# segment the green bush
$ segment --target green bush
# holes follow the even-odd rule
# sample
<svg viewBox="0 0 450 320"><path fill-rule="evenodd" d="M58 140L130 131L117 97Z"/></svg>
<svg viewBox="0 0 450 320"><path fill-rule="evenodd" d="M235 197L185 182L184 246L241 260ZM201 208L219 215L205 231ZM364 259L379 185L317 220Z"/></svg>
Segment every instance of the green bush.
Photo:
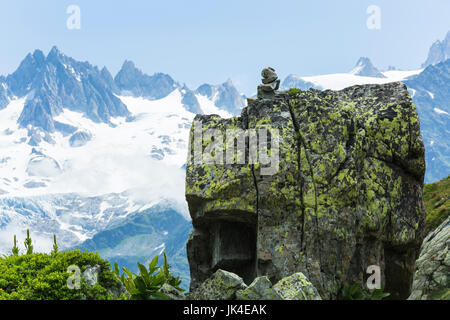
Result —
<svg viewBox="0 0 450 320"><path fill-rule="evenodd" d="M14 236L14 244L11 255L0 258L0 300L74 300L89 299L102 300L117 299L111 292L121 287L121 282L111 270L110 263L104 260L96 253L75 250L59 253L57 251L56 237L54 237L54 247L51 254L41 253L33 253L32 241L27 230L27 237L24 243L26 248L26 254L20 256L18 251L16 236ZM88 285L80 274L80 289L69 289L67 282L72 274L68 272L69 266L79 266L81 274L86 270L87 266L100 265L100 270L98 277L98 282L92 286ZM126 299L126 295L122 295L119 299Z"/></svg>
<svg viewBox="0 0 450 320"><path fill-rule="evenodd" d="M14 235L14 244L12 249L12 253L14 256L18 256L19 254L19 249L17 245L17 242L16 235Z"/></svg>
<svg viewBox="0 0 450 320"><path fill-rule="evenodd" d="M291 88L290 90L289 88L288 94L292 95L296 95L302 92L303 92L303 90L296 88Z"/></svg>
<svg viewBox="0 0 450 320"><path fill-rule="evenodd" d="M24 242L24 243L26 250L26 254L31 254L33 253L33 249L32 240L30 236L29 229L27 229L27 236Z"/></svg>
<svg viewBox="0 0 450 320"><path fill-rule="evenodd" d="M168 284L182 292L184 291L179 285L181 284L181 280L170 272L170 267L167 262L167 258L165 252L163 252L164 261L162 267L158 266L158 256L155 256L149 264L148 270L143 264L138 263L139 274L132 273L127 268L123 267L123 272L121 275L117 263L114 266L114 271L121 280L124 285L131 296L130 299L137 300L156 300L167 299L167 296L159 291L164 284Z"/></svg>
<svg viewBox="0 0 450 320"><path fill-rule="evenodd" d="M101 258L98 253L76 250L58 252L58 247L55 236L52 250L50 254L42 253L33 253L33 246L29 231L27 229L27 236L24 242L27 254L19 255L16 236L14 236L14 242L11 255L0 257L0 300L101 300L128 299L130 295L124 295L123 286L131 294L130 298L137 300L160 299L167 299L167 296L159 291L164 284L168 284L182 292L184 291L180 286L181 280L173 275L170 271L165 252L163 253L164 259L162 266L158 266L158 255L149 264L149 269L138 262L139 274L133 274L124 266L122 276L116 262L112 270L109 262ZM97 283L89 286L82 275L88 266L92 266L100 266ZM68 279L75 274L69 271L76 265L80 270L79 288L69 288Z"/></svg>

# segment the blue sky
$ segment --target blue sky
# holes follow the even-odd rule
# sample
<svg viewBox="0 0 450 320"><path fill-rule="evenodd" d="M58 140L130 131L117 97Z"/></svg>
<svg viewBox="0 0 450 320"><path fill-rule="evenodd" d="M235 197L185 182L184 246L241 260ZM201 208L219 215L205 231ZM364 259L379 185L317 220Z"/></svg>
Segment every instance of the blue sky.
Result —
<svg viewBox="0 0 450 320"><path fill-rule="evenodd" d="M86 60L100 67L105 66L115 75L125 59L133 60L140 69L149 74L163 72L194 89L202 83L221 83L230 78L243 93L253 94L260 79L260 69L273 65L282 79L290 73L301 75L312 75L350 71L360 56L369 56L375 65L382 69L390 65L405 69L417 69L425 61L429 48L434 41L444 38L450 27L450 0L342 0L276 0L246 0L130 0L126 1L86 0L0 0L0 74L6 75L14 71L27 53L39 48L46 53L55 45L68 55L80 60ZM81 30L70 30L65 26L69 16L66 12L68 5L78 5L81 11ZM377 5L381 10L381 30L369 30L365 24L369 16L366 11L370 5Z"/></svg>

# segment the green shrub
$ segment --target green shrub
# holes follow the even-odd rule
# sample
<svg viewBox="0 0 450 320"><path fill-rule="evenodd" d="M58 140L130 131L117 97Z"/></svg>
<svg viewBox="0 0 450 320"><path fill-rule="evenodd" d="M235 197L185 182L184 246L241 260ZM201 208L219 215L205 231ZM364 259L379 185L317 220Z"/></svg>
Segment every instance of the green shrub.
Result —
<svg viewBox="0 0 450 320"><path fill-rule="evenodd" d="M58 247L56 239L56 235L55 234L53 239L54 239L53 247L51 253L52 254L57 254L58 252L59 247Z"/></svg>
<svg viewBox="0 0 450 320"><path fill-rule="evenodd" d="M176 288L181 292L185 291L179 286L181 284L181 280L170 272L170 267L167 262L167 258L165 252L163 252L164 261L162 267L158 266L158 256L154 257L152 261L149 264L148 270L143 264L138 263L139 274L132 273L127 268L123 267L123 272L121 275L117 263L114 266L114 271L121 280L124 285L131 296L130 299L137 300L156 300L167 299L167 296L160 292L161 287L166 283Z"/></svg>
<svg viewBox="0 0 450 320"><path fill-rule="evenodd" d="M303 90L296 88L291 88L290 90L289 88L289 92L288 90L289 95L296 95L302 92L303 92Z"/></svg>
<svg viewBox="0 0 450 320"><path fill-rule="evenodd" d="M72 300L89 299L102 300L117 299L110 291L121 287L121 282L111 270L110 263L104 260L96 253L75 250L59 253L57 251L56 239L54 237L55 247L51 254L41 253L32 253L33 248L31 244L32 242L28 230L25 242L27 254L19 255L15 236L14 240L13 255L0 258L0 300ZM69 289L67 283L69 278L72 274L67 272L69 266L75 265L79 267L82 274L88 266L100 265L100 270L98 277L98 282L92 286L87 285L83 277L80 277L80 289ZM124 299L127 297L123 295L119 299Z"/></svg>
<svg viewBox="0 0 450 320"><path fill-rule="evenodd" d="M19 254L19 249L17 245L17 242L16 235L14 235L14 244L12 249L12 253L14 256L18 256Z"/></svg>
<svg viewBox="0 0 450 320"><path fill-rule="evenodd" d="M149 264L149 269L138 262L139 274L134 274L124 267L121 276L116 262L112 270L109 262L101 258L97 253L74 250L59 253L55 235L51 254L41 253L33 253L33 248L29 230L27 230L27 236L25 242L26 254L20 256L15 235L12 255L0 257L0 300L100 300L129 299L123 292L123 285L131 295L131 299L139 300L158 299L168 299L165 295L159 291L163 285L167 283L181 292L185 291L180 287L181 280L173 275L170 271L165 252L163 253L164 259L162 266L158 266L158 255ZM82 274L88 266L96 266L100 266L97 283L91 286L87 284ZM69 271L74 265L80 269L79 288L70 289L68 283L69 277L74 275ZM117 297L120 292L121 296Z"/></svg>
<svg viewBox="0 0 450 320"><path fill-rule="evenodd" d="M30 236L29 229L27 229L27 236L24 242L25 248L26 250L26 254L31 254L33 253L33 249L32 240Z"/></svg>

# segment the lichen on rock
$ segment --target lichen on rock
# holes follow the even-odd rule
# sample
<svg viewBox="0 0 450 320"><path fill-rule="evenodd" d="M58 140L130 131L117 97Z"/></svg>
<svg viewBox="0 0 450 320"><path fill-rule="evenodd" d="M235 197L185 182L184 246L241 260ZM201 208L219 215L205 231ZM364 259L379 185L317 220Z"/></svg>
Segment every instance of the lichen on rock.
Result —
<svg viewBox="0 0 450 320"><path fill-rule="evenodd" d="M169 283L164 283L160 289L158 290L159 292L164 294L168 299L169 300L185 300L186 297L185 296L181 291L171 285L167 284Z"/></svg>
<svg viewBox="0 0 450 320"><path fill-rule="evenodd" d="M279 281L278 283L273 286L273 290L279 294L283 300L322 300L317 290L308 280L303 273L300 272L284 278Z"/></svg>
<svg viewBox="0 0 450 320"><path fill-rule="evenodd" d="M219 268L239 274L247 285L260 276L267 276L272 283L299 272L306 276L324 299L336 299L346 283L358 283L363 287L368 276L365 272L370 265L380 265L382 283L393 298L407 298L410 293L415 259L424 236L424 211L422 192L425 167L424 150L417 111L405 86L401 83L355 86L340 91L298 90L276 93L272 99L251 99L239 118L223 119L214 115L197 115L192 130L186 173L186 195L194 229L187 245L191 274L191 291L197 288ZM256 132L261 129L279 133L276 147L279 157L277 172L271 175L263 174L265 164L259 162L242 164L212 163L201 163L194 158L194 134L200 122L202 135L201 150L208 153L213 142L207 131L216 128L225 138L227 130L231 129ZM268 153L273 152L274 145L268 143ZM251 149L247 138L245 153Z"/></svg>
<svg viewBox="0 0 450 320"><path fill-rule="evenodd" d="M247 288L242 278L237 275L236 274L219 269L209 278L205 281L195 290L190 293L189 298L193 300L234 300L236 297L236 291Z"/></svg>
<svg viewBox="0 0 450 320"><path fill-rule="evenodd" d="M407 299L414 300L430 300L434 299L443 300L450 300L450 216L435 230L428 234L423 243L420 255L416 263L416 267L411 296Z"/></svg>

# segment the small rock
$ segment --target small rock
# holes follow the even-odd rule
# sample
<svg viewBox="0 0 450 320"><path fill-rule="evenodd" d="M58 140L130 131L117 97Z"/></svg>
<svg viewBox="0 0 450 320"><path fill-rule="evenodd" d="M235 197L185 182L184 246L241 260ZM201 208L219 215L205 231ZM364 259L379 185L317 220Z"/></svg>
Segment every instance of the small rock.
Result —
<svg viewBox="0 0 450 320"><path fill-rule="evenodd" d="M195 300L232 300L236 298L236 292L239 290L243 290L247 287L244 282L242 278L235 274L230 272L219 269L212 276L206 280L194 291L190 295L190 299Z"/></svg>
<svg viewBox="0 0 450 320"><path fill-rule="evenodd" d="M296 273L292 275L281 279L278 283L273 286L273 289L280 295L283 300L322 300L317 290L306 277L303 273Z"/></svg>
<svg viewBox="0 0 450 320"><path fill-rule="evenodd" d="M100 265L98 265L92 266L88 265L83 273L83 276L88 286L94 286L98 281L98 276L101 268Z"/></svg>
<svg viewBox="0 0 450 320"><path fill-rule="evenodd" d="M91 140L92 139L92 135L89 133L81 131L78 131L71 136L69 140L70 146L75 148L77 147L81 147L87 144L87 142Z"/></svg>
<svg viewBox="0 0 450 320"><path fill-rule="evenodd" d="M427 300L442 299L446 300L450 299L450 249L450 216L435 230L429 233L422 244L420 255L416 262L415 271L412 288L412 293L407 300Z"/></svg>
<svg viewBox="0 0 450 320"><path fill-rule="evenodd" d="M160 288L160 290L159 291L167 296L169 300L185 300L185 296L179 290L172 286L166 283Z"/></svg>

